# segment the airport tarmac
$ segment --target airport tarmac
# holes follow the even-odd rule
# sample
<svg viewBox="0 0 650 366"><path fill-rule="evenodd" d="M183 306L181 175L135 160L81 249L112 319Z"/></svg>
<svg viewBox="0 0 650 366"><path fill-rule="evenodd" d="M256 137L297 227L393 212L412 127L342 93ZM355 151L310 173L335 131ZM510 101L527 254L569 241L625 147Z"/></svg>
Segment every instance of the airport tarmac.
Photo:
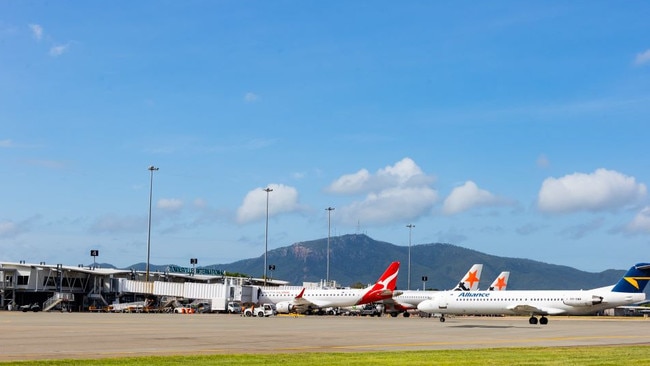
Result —
<svg viewBox="0 0 650 366"><path fill-rule="evenodd" d="M266 318L251 318L222 314L167 314L16 312L0 311L0 361L56 359L88 359L161 355L256 353L335 352L398 351L546 346L547 347L650 344L650 319L637 318L551 317L548 325L529 325L527 317L449 317L444 324L436 318L313 316L306 317L282 316Z"/></svg>

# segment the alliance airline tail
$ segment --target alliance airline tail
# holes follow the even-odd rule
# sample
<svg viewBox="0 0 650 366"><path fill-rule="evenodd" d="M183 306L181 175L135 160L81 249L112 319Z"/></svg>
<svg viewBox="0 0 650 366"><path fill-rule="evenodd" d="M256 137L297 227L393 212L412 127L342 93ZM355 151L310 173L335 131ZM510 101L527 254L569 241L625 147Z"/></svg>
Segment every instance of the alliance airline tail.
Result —
<svg viewBox="0 0 650 366"><path fill-rule="evenodd" d="M443 314L439 321L445 322L444 314L483 314L530 315L529 324L537 324L539 315L539 323L543 325L548 323L547 315L578 315L591 314L605 309L642 302L645 298L644 289L650 279L650 263L640 263L631 267L623 277L614 285L588 290L571 291L567 290L491 291L459 292L446 292L435 295L432 299L419 303L418 308L422 312Z"/></svg>
<svg viewBox="0 0 650 366"><path fill-rule="evenodd" d="M303 287L279 288L262 287L259 299L260 302L271 302L275 304L278 313L288 313L292 312L307 313L320 309L330 307L341 307L359 305L383 300L392 297L395 290L400 263L396 261L391 263L385 271L374 284L364 289L308 289Z"/></svg>

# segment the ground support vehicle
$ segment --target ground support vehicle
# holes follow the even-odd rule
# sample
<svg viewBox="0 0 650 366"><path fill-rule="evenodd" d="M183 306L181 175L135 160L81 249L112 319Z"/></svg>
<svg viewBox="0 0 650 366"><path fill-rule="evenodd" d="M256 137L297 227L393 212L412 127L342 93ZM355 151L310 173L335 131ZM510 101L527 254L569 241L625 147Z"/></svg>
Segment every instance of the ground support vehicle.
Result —
<svg viewBox="0 0 650 366"><path fill-rule="evenodd" d="M267 303L259 306L252 306L245 309L243 315L247 317L253 317L251 316L262 317L267 317L272 316L277 314L274 304Z"/></svg>

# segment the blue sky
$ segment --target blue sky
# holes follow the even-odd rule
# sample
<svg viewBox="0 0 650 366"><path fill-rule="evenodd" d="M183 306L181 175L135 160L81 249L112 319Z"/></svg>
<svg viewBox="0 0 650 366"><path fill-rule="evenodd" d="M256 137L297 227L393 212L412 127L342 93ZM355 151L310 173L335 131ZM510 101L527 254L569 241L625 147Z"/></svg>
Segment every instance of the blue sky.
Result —
<svg viewBox="0 0 650 366"><path fill-rule="evenodd" d="M501 1L485 3L354 1L187 1L87 2L0 1L0 260L74 264L92 262L89 250L100 249L98 261L123 266L146 261L150 164L160 168L153 176L151 264L187 263L197 257L201 266L263 255L265 246L266 188L270 186L268 250L328 236L327 207L332 207L331 234L365 233L375 239L407 246L411 223L413 244L445 242L496 255L525 258L592 271L627 268L633 263L650 260L649 144L650 138L650 5L646 2L533 2Z"/></svg>

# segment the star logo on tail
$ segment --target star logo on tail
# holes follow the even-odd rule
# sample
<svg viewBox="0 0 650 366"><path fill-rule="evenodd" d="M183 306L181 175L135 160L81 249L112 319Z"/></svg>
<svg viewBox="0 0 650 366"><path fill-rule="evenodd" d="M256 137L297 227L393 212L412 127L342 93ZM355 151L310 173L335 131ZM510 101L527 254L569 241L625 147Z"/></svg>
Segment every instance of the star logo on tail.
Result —
<svg viewBox="0 0 650 366"><path fill-rule="evenodd" d="M477 276L477 272L479 271L469 272L469 276L462 281L470 283L469 284L469 288L471 288L473 287L475 282L479 282L479 278Z"/></svg>

